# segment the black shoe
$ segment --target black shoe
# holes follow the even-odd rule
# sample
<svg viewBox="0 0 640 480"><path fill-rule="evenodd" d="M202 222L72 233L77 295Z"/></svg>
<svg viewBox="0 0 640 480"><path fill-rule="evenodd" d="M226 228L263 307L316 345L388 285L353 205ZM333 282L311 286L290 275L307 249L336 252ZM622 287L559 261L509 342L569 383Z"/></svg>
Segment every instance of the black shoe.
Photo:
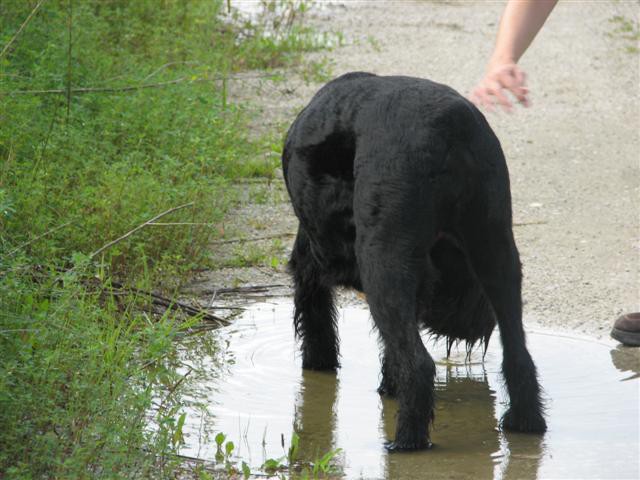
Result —
<svg viewBox="0 0 640 480"><path fill-rule="evenodd" d="M615 322L610 336L627 346L640 346L640 313L628 313L618 318Z"/></svg>

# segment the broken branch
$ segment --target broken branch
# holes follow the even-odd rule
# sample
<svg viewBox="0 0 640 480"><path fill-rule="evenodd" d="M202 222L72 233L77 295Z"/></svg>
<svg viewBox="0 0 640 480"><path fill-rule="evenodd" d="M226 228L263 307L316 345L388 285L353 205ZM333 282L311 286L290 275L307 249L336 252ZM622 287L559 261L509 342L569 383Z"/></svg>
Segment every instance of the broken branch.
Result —
<svg viewBox="0 0 640 480"><path fill-rule="evenodd" d="M156 220L164 216L183 208L194 206L194 202L189 202L189 203L175 207L174 207L159 214L147 221L131 230L120 237L108 243L97 250L91 254L90 254L89 258L92 259L107 249L132 235L134 233L154 222Z"/></svg>

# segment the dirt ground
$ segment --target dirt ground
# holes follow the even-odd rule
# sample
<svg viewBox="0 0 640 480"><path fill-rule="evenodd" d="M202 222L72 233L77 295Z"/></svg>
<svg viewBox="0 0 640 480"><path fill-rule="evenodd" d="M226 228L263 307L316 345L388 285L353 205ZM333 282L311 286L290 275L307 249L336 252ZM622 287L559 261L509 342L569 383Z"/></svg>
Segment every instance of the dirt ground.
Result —
<svg viewBox="0 0 640 480"><path fill-rule="evenodd" d="M515 231L524 269L524 314L527 327L546 328L606 339L612 323L622 312L639 311L640 174L640 72L637 40L626 39L616 30L623 22L619 17L638 24L640 5L637 1L560 2L520 64L528 74L533 106L528 109L518 108L515 114L485 113L502 144L510 169L514 216ZM344 37L343 45L329 52L314 53L311 58L329 58L334 76L351 71L422 76L451 86L466 95L480 77L493 43L504 2L345 1L322 3L310 13L310 21L321 31L340 31ZM305 84L296 72L286 72L286 83L236 84L233 96L250 102L256 109L256 128L291 122L298 111L319 87L319 83ZM264 188L269 200L261 205L248 204L237 216L228 220L235 230L246 236L294 232L297 224L279 180ZM268 268L224 269L203 274L192 286L192 292L237 283L290 283L281 266L275 270ZM342 302L359 301L351 294L342 294ZM290 249L291 237L284 237L285 246ZM226 246L213 246L223 253Z"/></svg>

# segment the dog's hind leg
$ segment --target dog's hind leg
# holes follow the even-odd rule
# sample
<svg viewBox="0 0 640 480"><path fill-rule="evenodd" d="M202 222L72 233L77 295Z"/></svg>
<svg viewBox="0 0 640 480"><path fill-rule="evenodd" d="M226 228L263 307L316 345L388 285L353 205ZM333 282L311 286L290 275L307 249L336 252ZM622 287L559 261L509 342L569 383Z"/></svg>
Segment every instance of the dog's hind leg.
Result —
<svg viewBox="0 0 640 480"><path fill-rule="evenodd" d="M294 282L294 323L296 335L301 341L301 345L303 368L315 370L334 370L339 367L338 354L338 342L336 319L336 312L334 306L332 286L328 285L317 262L313 257L309 240L307 234L300 226L289 263L289 269L293 276Z"/></svg>
<svg viewBox="0 0 640 480"><path fill-rule="evenodd" d="M522 318L521 283L521 265L510 225L505 224L491 225L469 231L465 241L472 264L497 317L503 349L503 358L502 369L510 399L510 407L502 418L502 424L505 429L527 432L543 432L547 429L543 414L543 408L535 365L526 347Z"/></svg>
<svg viewBox="0 0 640 480"><path fill-rule="evenodd" d="M406 264L387 249L384 251L365 253L360 256L364 287L375 324L380 334L385 352L385 372L387 385L394 385L399 403L399 408L395 440L386 446L391 451L429 448L428 426L433 417L435 365L422 342L416 317L416 290L415 283L403 268ZM391 257L387 262L383 260L384 256Z"/></svg>

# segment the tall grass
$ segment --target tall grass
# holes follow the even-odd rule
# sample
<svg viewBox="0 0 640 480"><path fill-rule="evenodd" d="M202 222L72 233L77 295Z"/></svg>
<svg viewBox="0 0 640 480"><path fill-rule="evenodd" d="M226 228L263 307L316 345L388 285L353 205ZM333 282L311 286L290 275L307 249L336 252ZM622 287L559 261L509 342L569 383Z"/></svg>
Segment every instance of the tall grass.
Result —
<svg viewBox="0 0 640 480"><path fill-rule="evenodd" d="M0 50L13 41L0 60L0 428L0 476L20 478L155 477L171 475L170 454L180 442L179 391L174 391L170 408L162 408L154 430L146 429L154 388L175 385L180 379L167 359L173 348L172 341L184 326L169 315L151 319L135 309L136 299L115 299L90 286L96 275L103 283L114 277L151 288L207 262L207 243L220 232L217 225L237 198L233 180L249 176L272 176L278 163L273 140L249 135L246 111L228 101L225 87L234 75L249 69L261 72L300 61L302 52L320 47L311 32L299 22L307 4L266 0L267 22L253 23L228 13L226 0L45 0L17 37L18 28L35 8L37 1L0 1ZM144 228L93 258L90 253L166 209L189 202L195 203L162 219L164 223L181 224Z"/></svg>

